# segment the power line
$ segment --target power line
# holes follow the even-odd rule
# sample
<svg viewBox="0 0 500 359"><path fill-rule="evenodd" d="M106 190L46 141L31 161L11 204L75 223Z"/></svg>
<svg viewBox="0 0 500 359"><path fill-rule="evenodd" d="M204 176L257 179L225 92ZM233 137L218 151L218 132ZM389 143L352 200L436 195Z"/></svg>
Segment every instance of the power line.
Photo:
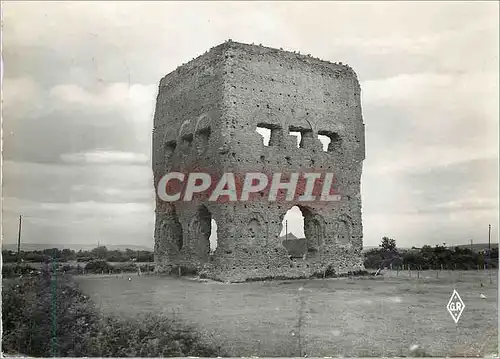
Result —
<svg viewBox="0 0 500 359"><path fill-rule="evenodd" d="M489 275L490 285L492 282L490 265L491 261L491 224L489 224L488 227L488 263Z"/></svg>
<svg viewBox="0 0 500 359"><path fill-rule="evenodd" d="M19 220L18 235L17 252L17 262L19 266L20 260L20 253L21 237L22 219L22 215L19 215Z"/></svg>

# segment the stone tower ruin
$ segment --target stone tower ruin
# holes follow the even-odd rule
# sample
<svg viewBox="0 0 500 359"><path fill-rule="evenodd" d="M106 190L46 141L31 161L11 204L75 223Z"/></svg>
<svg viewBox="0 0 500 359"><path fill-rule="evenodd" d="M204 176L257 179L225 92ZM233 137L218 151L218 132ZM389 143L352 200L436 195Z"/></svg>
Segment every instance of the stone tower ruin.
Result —
<svg viewBox="0 0 500 359"><path fill-rule="evenodd" d="M260 171L265 172L301 171L305 169L318 169L335 173L335 179L340 201L317 203L253 201L216 203L198 199L192 201L162 202L156 195L155 260L159 271L191 270L221 281L242 281L261 278L302 278L327 271L339 274L363 270L362 249L362 221L360 185L365 150L364 131L360 98L360 86L355 73L349 66L323 61L310 56L271 48L228 41L216 47L165 76L160 82L154 118L153 143L153 170L156 188L161 177L168 172L188 173L196 168L209 170L216 173L233 172L240 173ZM291 257L279 238L285 213L296 204L303 214L307 251L301 258ZM217 247L214 253L210 253L209 239L212 219L217 222ZM270 142L266 146L256 128L270 129ZM318 136L326 136L330 141L326 152ZM290 132L300 132L300 145Z"/></svg>

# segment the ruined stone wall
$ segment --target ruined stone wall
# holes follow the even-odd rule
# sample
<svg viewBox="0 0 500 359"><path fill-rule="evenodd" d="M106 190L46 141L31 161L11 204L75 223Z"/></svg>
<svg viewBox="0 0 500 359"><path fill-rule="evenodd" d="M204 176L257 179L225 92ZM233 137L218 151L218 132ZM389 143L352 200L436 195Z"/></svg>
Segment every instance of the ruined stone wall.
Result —
<svg viewBox="0 0 500 359"><path fill-rule="evenodd" d="M160 82L154 119L153 140L153 167L155 190L160 177L169 172L177 172L188 173L199 164L206 168L216 168L220 165L217 148L220 141L221 133L215 129L219 127L218 121L222 118L221 109L223 102L223 74L224 60L222 49L218 47L186 64L164 77ZM155 249L155 259L160 267L174 264L197 267L201 264L207 243L193 239L191 221L196 203L189 203L184 207L181 203L174 206L161 202L157 196L156 203ZM211 133L206 133L207 126L211 128ZM203 231L210 230L202 227Z"/></svg>
<svg viewBox="0 0 500 359"><path fill-rule="evenodd" d="M162 266L183 266L201 269L215 279L237 281L251 278L308 276L331 267L338 274L362 269L362 236L360 182L364 155L364 127L361 112L359 83L354 72L345 65L333 64L306 56L264 47L228 42L186 65L186 69L169 75L161 81L156 112L153 146L155 174L161 175L173 169L188 171L195 164L219 173L328 171L336 174L336 190L343 196L340 202L269 202L265 196L260 200L220 204L200 200L193 203L178 203L168 206L158 203L155 237L157 262ZM304 259L291 259L279 239L284 214L296 204L303 213L308 251ZM209 217L216 219L218 230L218 247L213 256L208 256ZM271 130L269 145L265 147L261 136L255 131L259 127ZM324 151L317 135L324 135L331 139L328 151ZM203 150L183 146L190 135ZM301 132L302 141L297 149L297 137L289 135L289 131ZM210 128L210 138L196 135L205 128ZM177 143L172 152L166 143Z"/></svg>

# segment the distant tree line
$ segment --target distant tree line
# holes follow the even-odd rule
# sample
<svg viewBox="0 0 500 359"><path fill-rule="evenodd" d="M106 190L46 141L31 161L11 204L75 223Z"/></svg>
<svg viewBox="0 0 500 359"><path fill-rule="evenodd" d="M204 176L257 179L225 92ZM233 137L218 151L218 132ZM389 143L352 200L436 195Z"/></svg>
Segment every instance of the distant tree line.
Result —
<svg viewBox="0 0 500 359"><path fill-rule="evenodd" d="M127 262L131 261L142 262L154 262L154 255L152 251L126 249L122 251L118 250L109 250L104 246L100 246L90 250L82 250L76 251L69 249L59 249L55 248L31 251L20 251L20 258L23 262L46 263L53 261L62 262L74 261L85 262L96 260L101 260L109 262ZM4 263L12 263L17 261L18 257L17 251L3 250L2 253Z"/></svg>
<svg viewBox="0 0 500 359"><path fill-rule="evenodd" d="M450 248L438 245L433 247L426 245L421 248L414 248L407 250L397 248L395 240L388 237L383 237L379 248L371 249L365 253L364 264L366 268L375 269L389 267L395 268L434 269L446 269L451 270L456 269L465 270L489 268L498 268L498 262L499 256L498 247L492 248L488 255L488 250L476 253L467 247L458 247ZM97 261L112 262L154 262L154 255L152 251L141 250L137 251L129 249L122 250L109 250L103 245L90 250L82 250L76 251L69 249L61 249L54 248L35 251L20 251L20 258L23 262L40 263L48 263L54 261L61 263L70 261L85 262ZM17 261L17 251L2 250L3 263L13 263Z"/></svg>
<svg viewBox="0 0 500 359"><path fill-rule="evenodd" d="M469 270L489 268L498 268L498 262L499 258L498 247L492 248L489 254L487 250L476 252L467 247L458 247L451 248L443 246L437 245L433 247L426 245L421 248L414 248L407 250L398 249L395 240L384 236L379 247L368 251L365 254L364 264L366 268L376 269L381 268L405 268L427 270L431 269L435 270L439 269L454 270Z"/></svg>

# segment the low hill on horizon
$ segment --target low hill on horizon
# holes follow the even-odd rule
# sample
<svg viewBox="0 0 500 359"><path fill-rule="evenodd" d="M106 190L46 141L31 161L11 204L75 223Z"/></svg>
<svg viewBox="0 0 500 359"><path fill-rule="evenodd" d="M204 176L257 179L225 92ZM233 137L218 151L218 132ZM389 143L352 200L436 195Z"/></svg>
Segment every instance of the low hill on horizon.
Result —
<svg viewBox="0 0 500 359"><path fill-rule="evenodd" d="M488 249L489 244L487 243L473 243L472 245L472 251L477 252L479 252ZM453 247L466 248L470 248L471 246L470 244L462 244L464 245L451 246ZM491 249L498 248L498 243L491 243Z"/></svg>
<svg viewBox="0 0 500 359"><path fill-rule="evenodd" d="M77 251L81 250L84 251L89 251L97 247L97 244L71 244L29 243L21 243L21 251L31 251L48 249L55 248L62 250L63 249L69 249ZM141 245L124 245L101 244L101 246L105 246L109 250L116 250L123 251L129 249L135 251L139 250L146 251L153 251L152 247ZM17 251L17 244L8 244L2 243L2 250L6 250Z"/></svg>

